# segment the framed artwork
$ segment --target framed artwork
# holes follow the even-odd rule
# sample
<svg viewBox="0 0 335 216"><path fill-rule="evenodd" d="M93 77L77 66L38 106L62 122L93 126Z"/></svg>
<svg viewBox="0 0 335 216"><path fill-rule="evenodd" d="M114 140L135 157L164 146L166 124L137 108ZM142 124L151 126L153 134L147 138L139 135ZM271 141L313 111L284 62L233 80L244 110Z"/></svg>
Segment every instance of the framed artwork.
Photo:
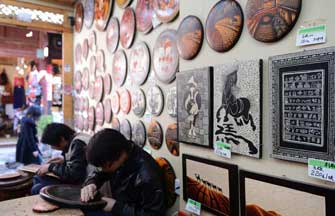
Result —
<svg viewBox="0 0 335 216"><path fill-rule="evenodd" d="M179 66L179 56L177 46L177 32L171 29L167 29L160 34L156 41L155 45L153 49L153 67L155 74L156 78L160 81L167 84L174 80Z"/></svg>
<svg viewBox="0 0 335 216"><path fill-rule="evenodd" d="M94 14L95 0L87 0L85 1L84 10L84 23L87 29L91 28L92 25L94 20Z"/></svg>
<svg viewBox="0 0 335 216"><path fill-rule="evenodd" d="M153 0L153 7L158 19L162 22L165 23L166 23L170 22L176 18L179 13L179 4L180 4L179 0Z"/></svg>
<svg viewBox="0 0 335 216"><path fill-rule="evenodd" d="M123 48L129 48L132 44L135 37L136 29L136 23L134 10L130 7L129 7L125 9L123 15L121 19L120 30L120 41Z"/></svg>
<svg viewBox="0 0 335 216"><path fill-rule="evenodd" d="M133 124L132 127L132 141L137 145L142 148L143 148L146 143L146 129L143 122L140 120Z"/></svg>
<svg viewBox="0 0 335 216"><path fill-rule="evenodd" d="M103 73L105 69L105 55L103 49L101 49L97 51L96 58L96 69L101 72Z"/></svg>
<svg viewBox="0 0 335 216"><path fill-rule="evenodd" d="M82 82L83 88L84 90L88 90L89 84L89 69L86 67L85 67L82 72Z"/></svg>
<svg viewBox="0 0 335 216"><path fill-rule="evenodd" d="M118 92L116 91L112 93L111 102L111 106L113 113L114 114L115 114L119 113L120 107L120 96Z"/></svg>
<svg viewBox="0 0 335 216"><path fill-rule="evenodd" d="M96 119L97 125L102 126L104 123L104 108L102 103L100 102L99 102L96 107Z"/></svg>
<svg viewBox="0 0 335 216"><path fill-rule="evenodd" d="M173 124L169 124L166 130L165 135L165 141L168 149L171 154L175 156L179 156L179 143L177 139L177 123L171 123Z"/></svg>
<svg viewBox="0 0 335 216"><path fill-rule="evenodd" d="M88 40L89 48L91 51L91 52L95 52L97 47L96 44L96 35L95 31L91 31L91 34L90 32Z"/></svg>
<svg viewBox="0 0 335 216"><path fill-rule="evenodd" d="M80 43L78 43L75 48L75 60L76 64L81 64L82 60L82 48Z"/></svg>
<svg viewBox="0 0 335 216"><path fill-rule="evenodd" d="M174 86L169 89L168 88L166 100L167 111L170 116L174 118L177 117L177 90L176 86Z"/></svg>
<svg viewBox="0 0 335 216"><path fill-rule="evenodd" d="M130 4L132 0L116 0L117 5L121 8L125 8Z"/></svg>
<svg viewBox="0 0 335 216"><path fill-rule="evenodd" d="M192 15L188 15L190 16L185 17L180 24L177 31L177 46L179 54L182 58L186 60L190 60L196 57L200 50L202 45L204 34L202 23L198 17Z"/></svg>
<svg viewBox="0 0 335 216"><path fill-rule="evenodd" d="M178 115L177 119L178 125L178 138L179 142L188 143L210 148L212 147L212 100L213 96L212 91L212 77L213 67L207 67L183 72L177 74L177 93Z"/></svg>
<svg viewBox="0 0 335 216"><path fill-rule="evenodd" d="M145 83L146 80L150 70L150 54L149 49L145 42L140 42L135 45L131 50L129 56L129 74L133 83L139 86Z"/></svg>
<svg viewBox="0 0 335 216"><path fill-rule="evenodd" d="M126 119L123 119L120 124L120 133L124 135L124 136L127 140L131 140L132 131L130 122Z"/></svg>
<svg viewBox="0 0 335 216"><path fill-rule="evenodd" d="M75 6L75 31L78 33L80 33L83 25L84 19L84 11L83 4L79 2Z"/></svg>
<svg viewBox="0 0 335 216"><path fill-rule="evenodd" d="M155 85L150 88L149 89L147 93L147 103L146 103L148 111L153 115L155 116L159 116L163 110L164 104L164 96L162 91L160 87L156 85Z"/></svg>
<svg viewBox="0 0 335 216"><path fill-rule="evenodd" d="M126 79L127 73L127 60L125 52L122 50L118 50L114 55L112 66L113 69L112 74L113 81L115 82L116 86L121 87L124 83Z"/></svg>
<svg viewBox="0 0 335 216"><path fill-rule="evenodd" d="M109 52L114 53L117 49L119 42L120 35L119 24L118 19L114 17L111 17L109 21L106 33L106 40L107 48Z"/></svg>
<svg viewBox="0 0 335 216"><path fill-rule="evenodd" d="M264 175L242 170L240 170L240 188L241 210L241 216L258 216L269 215L278 216L283 215L292 216L290 215L299 216L326 216L335 215L335 209L333 203L335 194L333 189L328 189L317 186L275 177Z"/></svg>
<svg viewBox="0 0 335 216"><path fill-rule="evenodd" d="M261 158L262 132L262 78L262 60L250 60L248 61L237 61L234 63L219 65L214 67L214 99L214 120L214 132L213 143L220 142L231 144L231 152L258 158Z"/></svg>
<svg viewBox="0 0 335 216"><path fill-rule="evenodd" d="M135 10L136 22L136 27L139 32L143 32L145 34L149 33L153 27L152 23L153 11L153 0L138 0L137 3Z"/></svg>
<svg viewBox="0 0 335 216"><path fill-rule="evenodd" d="M238 168L236 165L215 161L205 159L185 154L182 155L183 177L183 198L186 202L189 198L201 203L201 208L217 215L232 216L239 216L239 202L237 178L238 178Z"/></svg>
<svg viewBox="0 0 335 216"><path fill-rule="evenodd" d="M109 73L105 73L104 76L104 93L105 97L109 95L111 91L112 87L112 82L111 77Z"/></svg>
<svg viewBox="0 0 335 216"><path fill-rule="evenodd" d="M94 97L97 102L100 102L102 99L103 98L104 86L103 87L104 82L102 76L97 76L95 81L94 88Z"/></svg>
<svg viewBox="0 0 335 216"><path fill-rule="evenodd" d="M104 101L103 106L104 104L104 118L106 123L110 123L112 119L113 114L112 111L111 106L111 102L110 98L106 98Z"/></svg>
<svg viewBox="0 0 335 216"><path fill-rule="evenodd" d="M143 116L145 112L146 108L146 100L145 95L142 89L138 89L134 91L133 91L131 99L132 99L132 109L135 115L139 117Z"/></svg>
<svg viewBox="0 0 335 216"><path fill-rule="evenodd" d="M112 129L119 131L120 131L120 123L118 118L114 117L113 116L112 123Z"/></svg>
<svg viewBox="0 0 335 216"><path fill-rule="evenodd" d="M148 139L149 143L153 149L158 150L161 148L163 141L163 131L161 126L159 122L155 120L152 120L149 125L147 133L148 135Z"/></svg>
<svg viewBox="0 0 335 216"><path fill-rule="evenodd" d="M242 9L238 2L234 0L224 0L217 2L210 11L206 21L205 29L207 41L210 47L214 50L218 52L225 52L229 50L234 47L238 40L242 32L243 26L243 14Z"/></svg>
<svg viewBox="0 0 335 216"><path fill-rule="evenodd" d="M273 152L272 156L276 158L301 162L307 162L308 158L322 159L323 160L334 161L335 151L335 114L335 47L331 47L271 57L269 59L269 68L271 79L272 97L270 102L272 109L272 134Z"/></svg>
<svg viewBox="0 0 335 216"><path fill-rule="evenodd" d="M121 110L124 114L128 114L130 112L131 106L131 96L128 90L124 89L121 93L120 98L120 108Z"/></svg>
<svg viewBox="0 0 335 216"><path fill-rule="evenodd" d="M85 38L82 45L82 50L83 58L86 62L89 53L88 40L89 39Z"/></svg>
<svg viewBox="0 0 335 216"><path fill-rule="evenodd" d="M104 31L106 27L110 16L112 11L113 3L115 1L111 0L95 0L95 14L94 12L95 18L95 24L96 28L100 31Z"/></svg>
<svg viewBox="0 0 335 216"><path fill-rule="evenodd" d="M294 26L299 16L301 10L302 4L302 0L294 0L286 1L282 0L276 1L250 0L248 0L246 6L246 17L247 27L250 34L253 38L259 41L264 42L274 42L279 40L288 34Z"/></svg>

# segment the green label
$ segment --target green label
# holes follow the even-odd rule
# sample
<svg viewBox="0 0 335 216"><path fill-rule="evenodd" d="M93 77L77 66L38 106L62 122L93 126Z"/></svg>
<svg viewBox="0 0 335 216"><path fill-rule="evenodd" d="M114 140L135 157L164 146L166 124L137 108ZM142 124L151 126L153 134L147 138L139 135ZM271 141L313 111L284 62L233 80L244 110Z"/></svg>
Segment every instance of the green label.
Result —
<svg viewBox="0 0 335 216"><path fill-rule="evenodd" d="M201 205L202 204L194 200L190 199L188 199L188 202L192 205L198 207L199 209Z"/></svg>
<svg viewBox="0 0 335 216"><path fill-rule="evenodd" d="M324 32L326 28L326 25L318 25L320 26L309 27L303 28L299 30L299 34L315 33L316 32Z"/></svg>
<svg viewBox="0 0 335 216"><path fill-rule="evenodd" d="M308 161L308 165L320 167L325 168L331 169L335 169L335 163L327 161L320 160L316 159L309 159Z"/></svg>
<svg viewBox="0 0 335 216"><path fill-rule="evenodd" d="M220 141L217 141L216 144L217 147L222 148L229 150L231 149L231 145Z"/></svg>

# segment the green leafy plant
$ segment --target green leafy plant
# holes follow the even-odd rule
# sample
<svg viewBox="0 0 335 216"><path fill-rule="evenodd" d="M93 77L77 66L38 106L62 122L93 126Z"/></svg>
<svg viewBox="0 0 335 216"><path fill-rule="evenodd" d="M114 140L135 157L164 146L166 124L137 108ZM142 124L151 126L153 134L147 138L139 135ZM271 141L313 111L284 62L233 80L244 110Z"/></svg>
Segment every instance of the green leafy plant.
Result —
<svg viewBox="0 0 335 216"><path fill-rule="evenodd" d="M53 122L52 115L42 115L40 119L37 123L38 135L41 136L43 132L44 129L48 124Z"/></svg>

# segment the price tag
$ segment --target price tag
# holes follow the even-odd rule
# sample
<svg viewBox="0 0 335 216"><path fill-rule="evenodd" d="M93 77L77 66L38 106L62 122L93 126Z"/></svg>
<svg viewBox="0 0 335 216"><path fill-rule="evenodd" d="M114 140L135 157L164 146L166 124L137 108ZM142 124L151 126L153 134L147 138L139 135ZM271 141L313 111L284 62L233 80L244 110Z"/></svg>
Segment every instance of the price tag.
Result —
<svg viewBox="0 0 335 216"><path fill-rule="evenodd" d="M325 43L326 41L326 25L324 24L315 26L307 27L303 27L299 29L296 40L296 46L302 46L316 44Z"/></svg>
<svg viewBox="0 0 335 216"><path fill-rule="evenodd" d="M214 145L214 150L215 154L216 154L223 157L227 158L231 158L231 145L220 141L216 141Z"/></svg>
<svg viewBox="0 0 335 216"><path fill-rule="evenodd" d="M328 181L333 182L335 182L335 163L327 161L314 159L308 159L308 175L312 177Z"/></svg>
<svg viewBox="0 0 335 216"><path fill-rule="evenodd" d="M201 209L201 203L200 203L189 198L186 205L186 211L193 213L197 215L200 215Z"/></svg>

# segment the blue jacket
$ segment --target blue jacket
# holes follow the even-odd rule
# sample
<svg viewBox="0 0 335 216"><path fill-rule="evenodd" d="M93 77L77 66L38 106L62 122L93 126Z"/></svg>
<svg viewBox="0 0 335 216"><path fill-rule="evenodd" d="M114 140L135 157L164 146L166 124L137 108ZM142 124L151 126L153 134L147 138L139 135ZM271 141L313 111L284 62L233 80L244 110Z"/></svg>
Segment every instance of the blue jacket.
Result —
<svg viewBox="0 0 335 216"><path fill-rule="evenodd" d="M39 157L34 157L33 152L36 151L40 152L39 148L38 147L38 142L36 124L34 120L28 117L23 117L22 119L21 130L18 141L16 147L16 161L25 164L32 164L30 163L40 164L40 160Z"/></svg>

